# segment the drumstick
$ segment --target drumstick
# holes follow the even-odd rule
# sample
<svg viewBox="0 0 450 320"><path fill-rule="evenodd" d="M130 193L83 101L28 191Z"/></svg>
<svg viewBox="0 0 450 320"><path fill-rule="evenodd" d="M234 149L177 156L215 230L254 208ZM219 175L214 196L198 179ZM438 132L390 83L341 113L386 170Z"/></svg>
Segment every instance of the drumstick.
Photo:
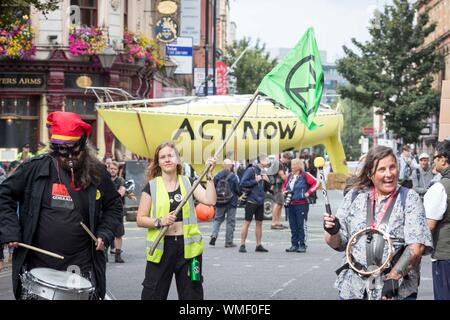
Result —
<svg viewBox="0 0 450 320"><path fill-rule="evenodd" d="M46 250L42 249L29 245L22 243L19 242L18 245L19 246L32 250L42 253L59 259L64 259L64 257L60 255L56 254Z"/></svg>
<svg viewBox="0 0 450 320"><path fill-rule="evenodd" d="M95 236L83 222L80 222L80 224L93 240L95 242L97 242L97 238Z"/></svg>

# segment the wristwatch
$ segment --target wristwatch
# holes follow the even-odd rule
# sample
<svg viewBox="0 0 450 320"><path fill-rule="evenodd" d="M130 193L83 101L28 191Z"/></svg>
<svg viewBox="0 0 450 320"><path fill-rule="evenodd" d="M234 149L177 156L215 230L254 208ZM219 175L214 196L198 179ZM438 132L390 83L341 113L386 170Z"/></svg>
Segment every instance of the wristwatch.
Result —
<svg viewBox="0 0 450 320"><path fill-rule="evenodd" d="M161 228L161 222L159 218L157 219L155 219L153 223L154 223L154 228L157 229Z"/></svg>
<svg viewBox="0 0 450 320"><path fill-rule="evenodd" d="M210 181L214 178L208 174L209 175L206 175L207 182L208 181Z"/></svg>

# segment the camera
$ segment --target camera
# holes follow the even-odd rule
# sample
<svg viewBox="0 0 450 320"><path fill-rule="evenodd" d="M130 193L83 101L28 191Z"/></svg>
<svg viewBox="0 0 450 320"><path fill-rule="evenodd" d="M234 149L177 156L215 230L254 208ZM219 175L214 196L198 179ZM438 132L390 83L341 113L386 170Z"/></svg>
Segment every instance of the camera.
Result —
<svg viewBox="0 0 450 320"><path fill-rule="evenodd" d="M244 206L246 204L248 195L251 191L251 189L244 188L243 190L242 188L241 194L238 198L238 206Z"/></svg>
<svg viewBox="0 0 450 320"><path fill-rule="evenodd" d="M284 206L287 207L290 205L292 198L292 193L293 192L289 191L287 192L286 192L284 196L285 196L284 199Z"/></svg>

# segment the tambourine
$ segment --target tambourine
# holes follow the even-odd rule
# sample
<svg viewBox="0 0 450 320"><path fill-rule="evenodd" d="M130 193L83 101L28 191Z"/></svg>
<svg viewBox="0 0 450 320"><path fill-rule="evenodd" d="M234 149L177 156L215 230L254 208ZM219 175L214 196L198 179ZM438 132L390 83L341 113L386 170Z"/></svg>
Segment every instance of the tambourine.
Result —
<svg viewBox="0 0 450 320"><path fill-rule="evenodd" d="M381 230L369 227L361 230L357 232L352 236L348 242L346 249L346 259L349 265L353 270L361 275L366 276L370 276L375 274L380 273L386 268L387 268L394 255L394 249L392 241L390 238L389 234ZM388 245L388 255L385 261L377 268L373 270L367 271L362 270L356 268L352 260L351 252L354 244L358 241L360 237L366 234L373 234L377 233L381 235Z"/></svg>

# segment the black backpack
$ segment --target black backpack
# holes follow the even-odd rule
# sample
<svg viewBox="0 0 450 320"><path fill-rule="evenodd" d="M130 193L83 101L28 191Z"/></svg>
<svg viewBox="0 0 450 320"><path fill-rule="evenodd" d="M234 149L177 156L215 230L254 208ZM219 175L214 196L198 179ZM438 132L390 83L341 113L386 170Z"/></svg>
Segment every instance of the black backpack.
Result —
<svg viewBox="0 0 450 320"><path fill-rule="evenodd" d="M233 175L233 173L229 173L227 176L223 177L217 182L216 189L217 198L216 203L219 204L228 204L231 200L233 196L233 194L229 180Z"/></svg>

